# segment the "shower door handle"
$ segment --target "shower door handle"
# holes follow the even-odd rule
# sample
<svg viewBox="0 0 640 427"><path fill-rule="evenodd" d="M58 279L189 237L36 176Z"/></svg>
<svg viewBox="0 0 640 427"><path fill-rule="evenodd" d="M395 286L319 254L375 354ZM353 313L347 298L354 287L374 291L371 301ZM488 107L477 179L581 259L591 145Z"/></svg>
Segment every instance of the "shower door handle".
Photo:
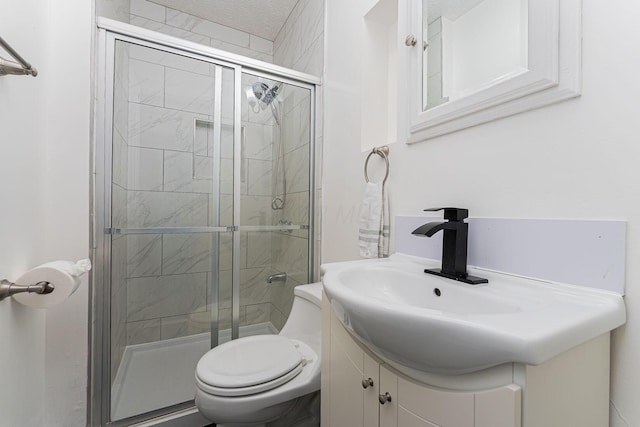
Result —
<svg viewBox="0 0 640 427"><path fill-rule="evenodd" d="M239 160L240 162L240 174L242 183L246 182L246 173L247 169L245 160L246 158L246 127L241 125L241 149L240 147L241 155Z"/></svg>

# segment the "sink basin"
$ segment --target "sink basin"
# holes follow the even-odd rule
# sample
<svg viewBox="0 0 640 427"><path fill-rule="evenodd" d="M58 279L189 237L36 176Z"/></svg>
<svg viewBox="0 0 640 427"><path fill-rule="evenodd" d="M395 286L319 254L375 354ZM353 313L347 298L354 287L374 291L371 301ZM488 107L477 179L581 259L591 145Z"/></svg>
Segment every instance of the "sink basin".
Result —
<svg viewBox="0 0 640 427"><path fill-rule="evenodd" d="M391 258L327 264L323 265L323 285L334 312L347 329L372 350L392 362L421 371L448 374L464 374L511 362L535 365L540 364L567 350L624 324L626 317L622 296L614 293L570 285L552 283L470 268L468 273L489 279L489 284L471 285L423 273L424 268L438 268L439 262L395 253Z"/></svg>

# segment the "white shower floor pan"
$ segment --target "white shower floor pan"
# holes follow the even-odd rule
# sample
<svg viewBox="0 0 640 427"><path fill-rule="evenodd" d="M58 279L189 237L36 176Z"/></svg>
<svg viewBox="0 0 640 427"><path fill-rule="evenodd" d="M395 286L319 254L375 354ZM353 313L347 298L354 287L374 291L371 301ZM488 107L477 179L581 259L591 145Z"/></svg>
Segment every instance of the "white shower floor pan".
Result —
<svg viewBox="0 0 640 427"><path fill-rule="evenodd" d="M210 348L210 333L189 336L148 343L126 346L115 378L112 391L112 420L119 420L192 400L195 395L195 370L197 362ZM277 330L270 322L240 327L240 336L248 336L266 334L278 334ZM220 334L220 344L229 341L231 337L230 330L222 330Z"/></svg>

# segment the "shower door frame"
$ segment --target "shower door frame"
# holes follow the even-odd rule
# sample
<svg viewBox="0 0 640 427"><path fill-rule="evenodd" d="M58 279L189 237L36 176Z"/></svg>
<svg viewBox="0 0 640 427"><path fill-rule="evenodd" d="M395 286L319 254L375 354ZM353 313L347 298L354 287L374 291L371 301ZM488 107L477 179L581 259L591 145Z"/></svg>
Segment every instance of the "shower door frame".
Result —
<svg viewBox="0 0 640 427"><path fill-rule="evenodd" d="M232 339L237 338L239 333L240 247L240 232L243 228L240 223L241 138L242 72L246 72L310 90L309 197L308 237L308 277L309 281L315 276L315 177L316 91L321 82L318 77L216 49L131 25L99 17L97 21L98 31L96 51L94 125L91 149L92 166L91 175L91 252L94 265L90 278L89 378L87 419L90 426L109 426L116 427L140 423L151 426L179 420L182 426L197 425L202 419L192 402L185 402L148 413L116 421L111 421L111 303L111 211L113 106L114 102L115 46L118 41L131 43L203 61L219 67L234 69L233 204L233 226L209 227L212 233L233 232L232 272ZM273 226L265 226L263 231L279 229ZM218 252L213 249L212 257Z"/></svg>

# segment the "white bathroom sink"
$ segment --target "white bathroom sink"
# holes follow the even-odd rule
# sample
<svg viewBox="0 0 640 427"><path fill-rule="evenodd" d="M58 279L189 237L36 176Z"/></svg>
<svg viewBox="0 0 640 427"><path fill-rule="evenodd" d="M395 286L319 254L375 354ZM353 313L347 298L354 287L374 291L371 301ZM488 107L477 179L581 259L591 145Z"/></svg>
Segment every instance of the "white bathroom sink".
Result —
<svg viewBox="0 0 640 427"><path fill-rule="evenodd" d="M577 286L552 283L488 271L469 269L469 273L489 279L489 284L471 285L423 273L424 268L438 268L439 262L398 254L389 258L328 264L322 265L324 289L338 318L362 342L383 357L401 365L427 372L454 374L469 373L505 363L514 362L535 365L542 363L567 350L624 324L626 317L622 296L614 293Z"/></svg>

